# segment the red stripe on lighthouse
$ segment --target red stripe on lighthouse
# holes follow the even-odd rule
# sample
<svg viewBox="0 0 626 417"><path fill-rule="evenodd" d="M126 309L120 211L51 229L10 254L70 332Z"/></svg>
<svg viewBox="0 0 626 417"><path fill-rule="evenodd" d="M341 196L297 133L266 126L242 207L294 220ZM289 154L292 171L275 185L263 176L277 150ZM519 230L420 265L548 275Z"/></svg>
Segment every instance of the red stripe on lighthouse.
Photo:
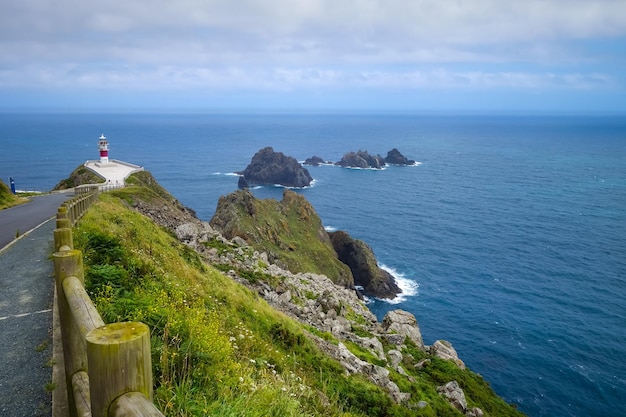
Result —
<svg viewBox="0 0 626 417"><path fill-rule="evenodd" d="M108 150L101 150L100 152L100 156L103 157L108 157Z"/></svg>

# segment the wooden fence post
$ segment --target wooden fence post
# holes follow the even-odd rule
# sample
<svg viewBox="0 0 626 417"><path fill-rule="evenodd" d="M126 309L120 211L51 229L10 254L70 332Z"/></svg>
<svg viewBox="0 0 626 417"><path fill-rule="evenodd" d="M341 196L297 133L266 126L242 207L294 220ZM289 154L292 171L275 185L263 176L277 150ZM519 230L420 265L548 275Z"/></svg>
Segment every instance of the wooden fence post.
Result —
<svg viewBox="0 0 626 417"><path fill-rule="evenodd" d="M63 342L63 350L65 365L65 373L68 390L68 401L71 416L76 416L76 411L74 397L72 390L72 376L79 370L87 371L87 358L84 348L84 341L76 327L73 317L64 292L62 284L66 277L74 276L84 283L84 276L82 258L82 253L78 250L67 250L69 251L57 252L53 254L55 276L57 295L57 303L61 328L61 335Z"/></svg>
<svg viewBox="0 0 626 417"><path fill-rule="evenodd" d="M108 408L115 399L128 392L139 392L152 401L152 375L150 345L150 332L148 326L139 322L123 322L121 323L113 323L91 330L87 335L87 353L89 365L88 371L91 391L92 417L108 417Z"/></svg>
<svg viewBox="0 0 626 417"><path fill-rule="evenodd" d="M55 252L74 249L73 240L72 229L68 227L58 228L54 230L54 240Z"/></svg>

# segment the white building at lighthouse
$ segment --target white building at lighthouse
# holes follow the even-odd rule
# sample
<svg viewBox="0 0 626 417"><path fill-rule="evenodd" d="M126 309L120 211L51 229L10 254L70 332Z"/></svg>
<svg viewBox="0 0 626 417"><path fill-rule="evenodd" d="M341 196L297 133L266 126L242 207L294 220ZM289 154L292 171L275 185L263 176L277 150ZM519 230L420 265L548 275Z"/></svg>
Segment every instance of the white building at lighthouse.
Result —
<svg viewBox="0 0 626 417"><path fill-rule="evenodd" d="M101 188L124 186L126 178L133 173L138 171L142 171L143 167L133 164L114 159L109 159L109 143L105 135L102 133L98 140L99 160L89 160L84 163L85 167L104 179L105 181Z"/></svg>

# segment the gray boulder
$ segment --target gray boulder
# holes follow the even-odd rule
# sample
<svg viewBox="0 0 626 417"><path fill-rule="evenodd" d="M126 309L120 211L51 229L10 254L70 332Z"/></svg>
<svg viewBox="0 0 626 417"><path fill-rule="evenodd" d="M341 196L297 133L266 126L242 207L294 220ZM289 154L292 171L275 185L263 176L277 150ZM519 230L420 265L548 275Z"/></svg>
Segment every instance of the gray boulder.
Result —
<svg viewBox="0 0 626 417"><path fill-rule="evenodd" d="M399 335L402 338L401 345L407 337L421 349L425 351L425 348L419 327L416 319L414 315L404 310L394 310L387 313L384 318L382 324L383 328L387 333ZM400 345L397 342L396 345Z"/></svg>
<svg viewBox="0 0 626 417"><path fill-rule="evenodd" d="M467 402L463 391L460 387L456 381L451 381L437 388L437 392L444 396L453 407L464 413L467 411Z"/></svg>
<svg viewBox="0 0 626 417"><path fill-rule="evenodd" d="M456 351L450 342L443 340L438 340L428 349L429 353L439 358L446 360L450 360L454 362L460 369L466 369L464 362L460 360Z"/></svg>

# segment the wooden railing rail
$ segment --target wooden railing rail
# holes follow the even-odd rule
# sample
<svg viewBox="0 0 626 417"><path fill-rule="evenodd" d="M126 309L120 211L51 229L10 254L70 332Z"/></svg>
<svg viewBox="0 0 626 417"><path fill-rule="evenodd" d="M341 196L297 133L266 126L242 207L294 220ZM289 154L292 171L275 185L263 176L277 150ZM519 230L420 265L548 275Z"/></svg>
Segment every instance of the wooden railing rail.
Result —
<svg viewBox="0 0 626 417"><path fill-rule="evenodd" d="M53 255L58 307L61 331L70 417L164 417L152 402L153 391L150 346L150 332L148 326L139 322L129 322L105 324L85 290L82 253L74 248L71 228L97 199L99 191L98 187L82 192L58 208L54 239L55 251Z"/></svg>

